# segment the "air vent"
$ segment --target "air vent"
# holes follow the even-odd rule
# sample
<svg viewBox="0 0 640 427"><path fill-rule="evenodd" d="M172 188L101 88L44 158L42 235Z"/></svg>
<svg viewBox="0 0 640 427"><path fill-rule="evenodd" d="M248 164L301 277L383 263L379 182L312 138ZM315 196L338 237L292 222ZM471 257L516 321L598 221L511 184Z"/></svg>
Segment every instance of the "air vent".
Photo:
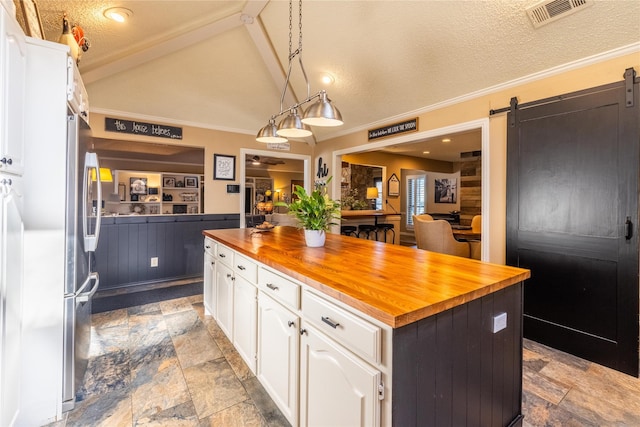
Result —
<svg viewBox="0 0 640 427"><path fill-rule="evenodd" d="M581 10L593 4L593 0L547 0L525 9L535 28L540 27L561 18Z"/></svg>
<svg viewBox="0 0 640 427"><path fill-rule="evenodd" d="M460 154L460 158L463 159L479 157L481 156L481 150L476 150L478 151L461 152Z"/></svg>

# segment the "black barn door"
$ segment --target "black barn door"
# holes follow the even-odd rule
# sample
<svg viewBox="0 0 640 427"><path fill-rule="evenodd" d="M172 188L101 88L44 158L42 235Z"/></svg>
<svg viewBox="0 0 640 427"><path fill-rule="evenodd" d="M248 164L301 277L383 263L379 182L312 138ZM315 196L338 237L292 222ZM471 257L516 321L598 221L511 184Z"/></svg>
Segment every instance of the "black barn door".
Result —
<svg viewBox="0 0 640 427"><path fill-rule="evenodd" d="M524 308L524 336L534 340L638 377L639 298L638 235L639 125L638 84L631 84L633 106L629 106L624 81L523 106L509 113L507 163L507 264L531 269L533 277L525 283Z"/></svg>

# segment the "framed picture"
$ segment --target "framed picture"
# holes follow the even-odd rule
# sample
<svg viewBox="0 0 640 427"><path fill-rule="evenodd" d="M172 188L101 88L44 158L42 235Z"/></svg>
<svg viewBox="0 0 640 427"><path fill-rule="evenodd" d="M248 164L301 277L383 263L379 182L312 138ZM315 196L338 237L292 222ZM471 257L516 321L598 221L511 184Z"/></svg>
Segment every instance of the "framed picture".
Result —
<svg viewBox="0 0 640 427"><path fill-rule="evenodd" d="M218 180L235 180L235 162L236 158L235 156L214 154L214 175L213 179Z"/></svg>
<svg viewBox="0 0 640 427"><path fill-rule="evenodd" d="M387 191L388 196L399 196L400 194L400 182L398 178L394 172L389 179L388 182L388 193Z"/></svg>
<svg viewBox="0 0 640 427"><path fill-rule="evenodd" d="M185 187L193 188L197 188L198 185L197 181L197 177L185 177Z"/></svg>
<svg viewBox="0 0 640 427"><path fill-rule="evenodd" d="M130 195L147 195L147 178L130 177Z"/></svg>
<svg viewBox="0 0 640 427"><path fill-rule="evenodd" d="M18 2L20 4L22 13L21 20L24 24L24 29L27 36L41 39L45 39L45 36L36 0L23 0Z"/></svg>
<svg viewBox="0 0 640 427"><path fill-rule="evenodd" d="M174 177L170 177L166 176L168 177L163 177L163 187L175 187L175 179Z"/></svg>
<svg viewBox="0 0 640 427"><path fill-rule="evenodd" d="M453 204L456 203L457 191L457 180L444 178L445 179L435 179L434 190L434 203L449 203Z"/></svg>

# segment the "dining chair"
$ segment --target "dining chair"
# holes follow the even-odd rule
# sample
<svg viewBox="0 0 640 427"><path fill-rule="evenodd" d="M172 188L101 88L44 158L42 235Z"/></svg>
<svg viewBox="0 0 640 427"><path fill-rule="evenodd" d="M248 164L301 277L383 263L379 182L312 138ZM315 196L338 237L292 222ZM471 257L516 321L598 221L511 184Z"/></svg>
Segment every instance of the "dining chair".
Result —
<svg viewBox="0 0 640 427"><path fill-rule="evenodd" d="M414 230L417 246L420 249L452 255L469 258L471 254L470 250L470 246L468 242L459 242L454 238L450 223L444 220L434 220L430 221L417 215L413 215L414 225Z"/></svg>
<svg viewBox="0 0 640 427"><path fill-rule="evenodd" d="M480 215L476 215L472 218L471 225L471 230L475 233L481 233L482 216Z"/></svg>

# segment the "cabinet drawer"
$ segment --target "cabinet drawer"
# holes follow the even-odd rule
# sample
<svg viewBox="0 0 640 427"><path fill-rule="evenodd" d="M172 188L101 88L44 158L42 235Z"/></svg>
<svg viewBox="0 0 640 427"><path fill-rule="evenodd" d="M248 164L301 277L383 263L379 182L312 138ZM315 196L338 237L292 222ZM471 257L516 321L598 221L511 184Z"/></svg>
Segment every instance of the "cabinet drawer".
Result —
<svg viewBox="0 0 640 427"><path fill-rule="evenodd" d="M300 289L299 285L284 277L263 268L260 268L258 275L258 282L259 286L266 294L296 310L299 308L299 301Z"/></svg>
<svg viewBox="0 0 640 427"><path fill-rule="evenodd" d="M379 363L381 358L381 329L341 308L332 303L306 291L302 294L302 308L303 318L317 327L330 337L341 343L350 350L369 360Z"/></svg>
<svg viewBox="0 0 640 427"><path fill-rule="evenodd" d="M234 259L233 268L235 272L246 279L253 284L257 284L257 275L258 267L256 263L251 259L237 253L234 253Z"/></svg>
<svg viewBox="0 0 640 427"><path fill-rule="evenodd" d="M233 268L234 264L234 251L221 244L217 244L217 253L216 258L220 260L223 263Z"/></svg>
<svg viewBox="0 0 640 427"><path fill-rule="evenodd" d="M209 237L205 237L204 242L204 251L214 257L216 256L216 242L210 238Z"/></svg>

